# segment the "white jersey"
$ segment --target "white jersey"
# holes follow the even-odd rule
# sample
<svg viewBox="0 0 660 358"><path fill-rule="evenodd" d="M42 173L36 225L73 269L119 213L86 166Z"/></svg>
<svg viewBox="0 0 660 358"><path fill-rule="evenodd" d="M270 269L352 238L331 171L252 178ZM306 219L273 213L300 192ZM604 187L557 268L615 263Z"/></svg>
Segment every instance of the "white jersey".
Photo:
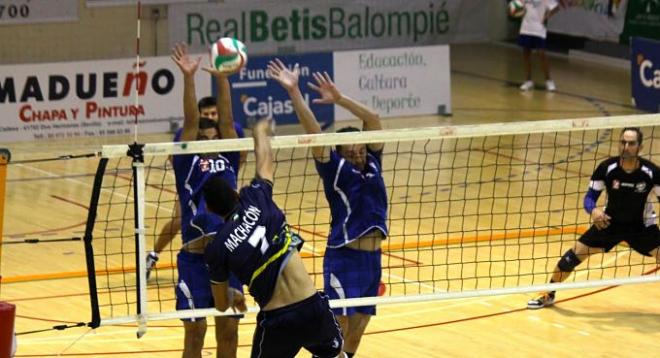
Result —
<svg viewBox="0 0 660 358"><path fill-rule="evenodd" d="M558 2L555 0L524 0L525 8L526 11L521 24L520 31L520 35L529 35L539 37L545 39L547 35L547 30L544 21L546 14L547 13L553 10L558 6Z"/></svg>

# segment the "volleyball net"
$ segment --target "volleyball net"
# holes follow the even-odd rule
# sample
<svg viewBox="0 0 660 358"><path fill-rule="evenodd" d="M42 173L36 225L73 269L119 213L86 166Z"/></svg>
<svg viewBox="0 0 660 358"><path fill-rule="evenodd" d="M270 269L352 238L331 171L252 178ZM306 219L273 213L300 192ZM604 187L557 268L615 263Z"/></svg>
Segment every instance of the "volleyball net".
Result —
<svg viewBox="0 0 660 358"><path fill-rule="evenodd" d="M640 126L644 134L644 147L640 156L655 161L660 161L659 114L612 117L439 127L276 137L272 140L275 160L274 201L284 210L289 223L306 241L301 254L317 288L323 289L323 256L330 225L330 212L311 152L313 146L385 142L382 164L389 204L388 219L389 236L382 246L382 280L387 292L381 296L331 301L333 307L355 306L531 292L547 289L562 289L657 281L655 260L633 253L624 245L617 246L610 253L595 255L585 262L563 283L548 284L553 268L561 256L591 224L582 204L591 175L600 161L618 154L618 140L623 127ZM176 191L170 156L195 153L211 153L244 150L250 154L239 174L239 187L248 184L255 174L252 138L203 142L171 143L104 147L96 176L85 240L94 326L138 321L144 330L147 321L221 314L213 309L175 311L176 255L182 242L177 235L171 247L162 253L149 281L146 277L145 256L162 230L175 217ZM606 195L601 195L598 206L605 206ZM656 197L650 199L657 206ZM248 312L256 312L254 305Z"/></svg>

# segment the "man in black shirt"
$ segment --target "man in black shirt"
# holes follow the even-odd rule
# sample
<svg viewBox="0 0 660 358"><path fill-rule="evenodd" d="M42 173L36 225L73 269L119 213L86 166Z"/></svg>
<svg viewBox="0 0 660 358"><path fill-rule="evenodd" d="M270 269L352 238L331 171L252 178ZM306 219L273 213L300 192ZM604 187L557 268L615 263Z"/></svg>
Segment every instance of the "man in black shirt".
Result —
<svg viewBox="0 0 660 358"><path fill-rule="evenodd" d="M216 176L210 178L204 187L204 197L208 210L224 218L225 223L212 242L207 245L204 258L209 268L215 307L222 312L231 307L245 312L245 301L239 293L228 285L229 272L235 274L241 282L249 287L249 291L260 307L253 339L252 357L294 357L303 346L317 357L344 357L342 350L343 340L340 327L329 307L328 296L317 291L305 268L298 250L303 241L290 230L284 214L272 199L273 159L270 145L271 119L258 122L253 129L255 147L256 175L249 185L242 188L237 194L226 181Z"/></svg>
<svg viewBox="0 0 660 358"><path fill-rule="evenodd" d="M550 283L564 281L577 266L591 255L610 251L615 246L622 241L627 242L631 248L643 255L653 257L660 262L660 235L652 205L647 199L651 192L660 197L660 171L656 165L649 161L638 156L642 147L643 135L639 128L628 127L623 129L620 139L619 150L620 156L610 158L600 163L592 175L588 191L584 200L584 208L590 215L593 224L561 258L555 267ZM528 309L537 309L552 305L555 299L555 291L541 293L527 304ZM607 204L604 210L596 207L597 200L603 190L607 190Z"/></svg>

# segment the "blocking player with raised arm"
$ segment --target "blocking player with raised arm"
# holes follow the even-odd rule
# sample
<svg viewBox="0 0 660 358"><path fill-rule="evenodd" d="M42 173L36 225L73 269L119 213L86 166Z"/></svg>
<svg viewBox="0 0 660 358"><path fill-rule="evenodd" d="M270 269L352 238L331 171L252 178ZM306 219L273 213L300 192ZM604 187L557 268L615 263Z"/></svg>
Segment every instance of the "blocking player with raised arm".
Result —
<svg viewBox="0 0 660 358"><path fill-rule="evenodd" d="M221 177L236 188L237 175L235 168L239 165L240 155L237 151L228 153L197 153L173 156L172 162L175 174L176 186L181 213L181 228L183 244L177 256L178 283L175 289L176 295L176 310L182 310L214 307L208 272L204 260L204 249L216 231L223 224L220 218L206 211L202 193L203 184L212 177ZM184 75L184 122L180 141L203 140L212 140L222 138L236 138L237 134L234 127L229 90L229 82L226 75L207 68L217 79L219 123L207 118L201 117L195 105L194 75L199 67L201 58L194 59L189 56L185 45L177 44L173 51L172 58ZM238 317L215 317L217 349L217 357L235 357L238 340ZM185 332L183 357L201 357L207 325L205 317L195 317L183 320ZM234 279L233 285L236 289L237 295L241 295L242 286L238 280Z"/></svg>
<svg viewBox="0 0 660 358"><path fill-rule="evenodd" d="M159 259L161 253L174 239L181 229L181 217L180 204L176 198L173 208L173 213L172 217L162 228L157 238L152 251L148 253L146 261L147 277L149 279L152 271ZM200 99L197 103L197 107L201 118L209 118L217 123L219 120L216 97L207 96ZM239 138L244 138L244 133L243 128L238 122L234 122L234 127ZM247 152L241 152L241 158L239 167L234 169L239 173L245 162ZM184 128L179 128L176 132L173 139L174 142L180 142L181 134ZM192 95L195 96L195 88L187 88L183 91L193 91ZM185 93L184 96L190 95Z"/></svg>
<svg viewBox="0 0 660 358"><path fill-rule="evenodd" d="M623 128L620 138L619 156L610 158L600 163L592 175L588 191L584 199L585 210L589 213L593 224L561 258L555 267L550 283L564 281L576 267L591 255L609 251L620 242L625 241L635 251L646 256L655 257L657 262L660 262L660 236L652 204L646 200L651 192L660 197L660 170L653 162L639 157L644 135L638 127ZM552 305L555 300L555 291L541 292L537 297L529 301L527 305L528 309L537 309ZM607 203L604 210L597 207L596 202L604 189L607 193Z"/></svg>
<svg viewBox="0 0 660 358"><path fill-rule="evenodd" d="M252 347L252 357L286 358L295 356L302 347L319 357L343 357L341 330L330 309L327 296L316 291L299 253L302 240L290 230L283 212L272 199L273 189L273 157L269 139L272 134L272 119L262 119L252 128L255 147L256 174L254 179L238 193L224 179L217 177L211 178L204 187L204 197L209 210L225 219L225 224L206 249L206 260L210 273L216 309L224 311L231 307L240 311L246 311L244 298L229 285L228 278L232 272L246 285L260 307Z"/></svg>
<svg viewBox="0 0 660 358"><path fill-rule="evenodd" d="M387 236L387 196L382 173L382 161L383 143L343 145L335 147L313 147L312 152L318 172L323 182L325 194L331 211L331 227L324 258L324 289L331 299L336 299L377 296L381 277L381 243ZM320 94L321 98L315 99L315 103L336 104L345 108L361 120L365 131L382 129L379 115L364 105L342 94L336 87L327 73L313 73L316 83L308 85ZM306 104L298 86L299 70L297 64L291 71L278 59L269 63L268 68L272 75L288 92L297 115L305 131L310 134L321 133L321 128L315 116ZM345 336L345 351L349 357L355 354L370 318L376 313L375 305L334 309ZM337 132L360 131L353 127L345 127Z"/></svg>

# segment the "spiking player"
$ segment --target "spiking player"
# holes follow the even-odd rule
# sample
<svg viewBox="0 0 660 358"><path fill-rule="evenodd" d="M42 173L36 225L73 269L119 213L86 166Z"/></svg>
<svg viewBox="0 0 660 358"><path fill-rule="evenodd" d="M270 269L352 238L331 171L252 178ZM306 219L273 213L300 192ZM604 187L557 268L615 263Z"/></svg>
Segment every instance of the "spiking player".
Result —
<svg viewBox="0 0 660 358"><path fill-rule="evenodd" d="M622 241L626 241L632 249L643 255L653 257L660 263L660 235L652 205L647 199L650 193L660 196L660 169L653 163L638 156L642 146L643 134L639 128L629 127L623 129L620 137L619 156L610 158L600 163L592 175L588 191L584 199L585 210L589 213L593 224L561 258L555 267L550 282L563 282L576 267L591 255L610 251L615 246ZM537 309L552 305L555 300L555 291L541 293L527 304L528 309ZM603 190L607 190L607 204L604 210L596 207L596 203Z"/></svg>
<svg viewBox="0 0 660 358"><path fill-rule="evenodd" d="M209 279L209 275L204 262L204 250L211 237L222 223L217 216L206 212L202 192L202 185L211 177L221 177L235 188L237 184L237 169L240 159L240 152L177 155L173 157L172 162L175 173L177 192L181 210L181 226L183 245L177 256L178 282L176 288L176 310L207 308L214 306ZM226 75L212 69L204 69L214 75L217 81L219 122L200 116L197 109L195 96L194 75L199 66L201 58L193 59L189 56L185 45L177 44L173 50L172 58L184 75L184 122L180 141L207 140L237 137L231 109L230 86ZM217 357L235 357L238 340L238 317L216 317ZM207 327L206 319L202 316L183 320L185 333L183 357L200 357ZM238 296L242 296L242 285L234 278L233 284Z"/></svg>
<svg viewBox="0 0 660 358"><path fill-rule="evenodd" d="M336 150L329 147L313 147L312 152L318 172L323 181L325 193L331 212L331 227L324 259L324 290L333 299L377 296L381 275L381 242L387 237L387 196L382 173L382 161L383 143L336 146ZM379 115L360 103L342 94L335 86L328 74L314 73L316 85L309 83L310 87L321 95L321 99L314 99L315 103L340 105L362 120L364 130L382 130ZM298 117L305 131L310 134L321 133L321 128L314 115L304 101L298 85L299 71L297 64L292 71L287 69L281 61L275 60L267 66L272 75L288 92ZM340 308L334 310L341 325L345 340L345 351L350 358L355 354L370 318L377 312L375 306ZM337 132L360 131L353 127L345 127Z"/></svg>
<svg viewBox="0 0 660 358"><path fill-rule="evenodd" d="M236 274L243 283L248 285L250 293L260 306L252 347L252 357L286 358L295 356L302 347L319 357L343 357L341 330L330 309L327 296L316 291L298 251L303 241L290 231L285 216L272 199L273 185L273 160L270 139L272 132L272 119L265 119L258 122L252 130L255 145L256 175L249 186L244 186L238 195L231 185L219 177L212 177L204 187L204 195L208 209L224 218L226 223L206 249L206 259L210 272L215 305L218 310L224 311L231 307L242 311L246 310L245 303L241 295L228 285L229 272Z"/></svg>

